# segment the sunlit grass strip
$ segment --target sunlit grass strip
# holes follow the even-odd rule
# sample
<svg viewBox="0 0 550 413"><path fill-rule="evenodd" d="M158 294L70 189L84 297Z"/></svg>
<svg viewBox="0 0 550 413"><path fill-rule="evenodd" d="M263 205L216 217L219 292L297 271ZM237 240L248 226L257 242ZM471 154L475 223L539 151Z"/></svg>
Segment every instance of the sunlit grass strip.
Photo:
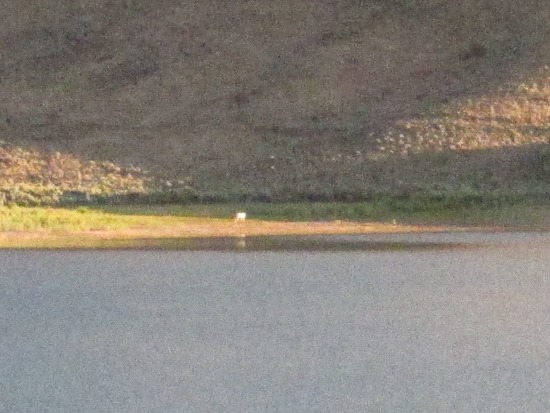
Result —
<svg viewBox="0 0 550 413"><path fill-rule="evenodd" d="M0 232L32 232L55 231L87 231L118 230L128 228L156 228L170 225L178 221L178 217L168 216L147 216L119 214L84 208L71 209L30 207L0 207Z"/></svg>
<svg viewBox="0 0 550 413"><path fill-rule="evenodd" d="M152 210L137 207L108 212L86 208L68 209L11 207L13 208L0 208L0 248L145 248L156 243L155 240L197 237L232 237L282 235L335 234L351 234L418 231L432 230L436 231L445 229L440 227L414 226L400 225L396 223L383 223L340 221L311 221L293 222L253 219L237 223L228 215L223 218L183 216L189 214L180 210L178 215L177 207ZM210 213L221 215L227 206L220 210L215 207Z"/></svg>
<svg viewBox="0 0 550 413"><path fill-rule="evenodd" d="M380 201L343 203L339 202L250 203L234 204L209 204L130 206L108 206L100 207L104 212L131 215L172 216L202 218L231 219L237 211L246 211L249 217L253 219L272 222L320 222L337 221L390 223L395 221L402 224L423 225L495 226L514 227L548 228L550 224L550 202L525 201L469 204L449 201L444 203L432 201L388 200Z"/></svg>

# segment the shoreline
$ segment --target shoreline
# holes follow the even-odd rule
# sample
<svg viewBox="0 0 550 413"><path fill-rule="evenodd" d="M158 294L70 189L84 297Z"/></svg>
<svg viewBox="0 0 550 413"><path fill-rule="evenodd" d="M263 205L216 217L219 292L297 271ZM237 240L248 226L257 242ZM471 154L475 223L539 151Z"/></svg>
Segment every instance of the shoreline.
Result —
<svg viewBox="0 0 550 413"><path fill-rule="evenodd" d="M464 227L440 225L413 225L385 223L338 221L284 222L253 220L241 223L225 220L212 219L194 223L186 223L168 228L133 228L98 230L70 231L56 230L32 231L14 231L0 232L0 249L19 249L23 248L36 249L112 248L119 242L127 248L131 248L134 241L137 245L162 240L181 240L197 238L229 238L283 236L336 235L386 234L410 233L488 231L502 231L499 227Z"/></svg>
<svg viewBox="0 0 550 413"><path fill-rule="evenodd" d="M406 213L389 210L378 205L360 204L315 204L286 204L280 205L248 204L246 209L250 216L246 221L236 223L232 216L243 206L228 204L219 205L181 206L176 205L158 206L123 206L96 208L10 207L0 207L0 249L15 249L22 248L37 249L120 248L122 244L128 248L144 245L159 245L163 239L168 243L193 239L287 236L420 233L440 232L499 232L550 231L550 205L517 205L487 208L472 208L468 210L452 210L423 211Z"/></svg>

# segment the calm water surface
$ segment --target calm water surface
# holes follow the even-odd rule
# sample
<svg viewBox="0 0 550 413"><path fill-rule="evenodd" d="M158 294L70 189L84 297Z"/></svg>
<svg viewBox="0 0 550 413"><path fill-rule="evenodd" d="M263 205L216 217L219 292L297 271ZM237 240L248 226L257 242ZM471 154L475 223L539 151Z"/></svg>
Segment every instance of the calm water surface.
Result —
<svg viewBox="0 0 550 413"><path fill-rule="evenodd" d="M315 238L318 249L303 239L294 239L293 249L280 247L270 251L250 247L250 240L235 240L235 246L202 251L0 251L0 412L525 412L550 412L550 235L545 233L472 234L430 234L329 238L348 247L329 249L327 239Z"/></svg>

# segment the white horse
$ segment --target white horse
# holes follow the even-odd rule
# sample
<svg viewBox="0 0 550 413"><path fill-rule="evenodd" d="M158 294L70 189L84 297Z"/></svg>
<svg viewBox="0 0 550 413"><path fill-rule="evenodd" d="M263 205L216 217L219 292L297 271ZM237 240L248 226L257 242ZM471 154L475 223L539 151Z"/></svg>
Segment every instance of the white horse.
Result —
<svg viewBox="0 0 550 413"><path fill-rule="evenodd" d="M237 212L235 216L235 222L244 222L246 219L246 213L244 212Z"/></svg>

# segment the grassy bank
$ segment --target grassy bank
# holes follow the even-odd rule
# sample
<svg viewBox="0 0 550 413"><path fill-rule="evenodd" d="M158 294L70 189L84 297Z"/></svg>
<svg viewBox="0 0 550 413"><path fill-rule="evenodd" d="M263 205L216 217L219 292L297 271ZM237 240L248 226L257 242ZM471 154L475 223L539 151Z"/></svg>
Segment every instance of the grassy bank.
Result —
<svg viewBox="0 0 550 413"><path fill-rule="evenodd" d="M170 216L150 216L144 217L138 214L110 213L99 210L94 210L84 207L72 209L32 207L0 207L0 233L61 232L110 231L114 231L132 228L139 228L143 229L165 227L176 223L179 218Z"/></svg>
<svg viewBox="0 0 550 413"><path fill-rule="evenodd" d="M509 229L527 229L534 230L550 228L550 204L539 201L527 200L516 203L460 205L449 207L435 203L420 206L411 201L399 201L383 200L376 202L365 202L343 203L339 202L267 204L263 203L198 205L176 206L171 205L159 206L147 206L101 207L102 211L119 214L144 214L152 216L161 216L166 214L177 217L192 217L206 219L222 219L233 216L236 210L246 211L250 217L259 220L277 222L331 222L336 221L359 222L394 223L411 225L478 227L497 227Z"/></svg>
<svg viewBox="0 0 550 413"><path fill-rule="evenodd" d="M412 202L381 201L366 203L304 203L270 204L261 203L193 205L79 207L75 209L27 207L0 207L0 247L91 247L110 246L104 242L111 240L154 239L196 237L225 237L249 235L290 235L360 233L371 233L450 230L458 228L485 228L538 230L550 228L550 204L532 201L512 204L486 204L443 206L437 203L425 204L421 207ZM249 219L243 223L235 223L232 218L237 210L247 211Z"/></svg>
<svg viewBox="0 0 550 413"><path fill-rule="evenodd" d="M125 207L94 209L81 207L74 209L23 207L0 208L0 248L144 248L156 245L163 240L188 238L215 237L232 237L278 235L339 234L426 231L440 231L443 227L405 225L394 223L331 221L318 222L310 221L295 222L283 220L281 215L278 221L261 219L261 211L265 206L257 205L250 210L251 219L241 223L235 223L232 217L236 206L216 206L212 205L198 210L198 206L188 207L165 206L149 207ZM307 210L306 205L292 205L296 210ZM288 214L290 209L279 209L280 214Z"/></svg>

